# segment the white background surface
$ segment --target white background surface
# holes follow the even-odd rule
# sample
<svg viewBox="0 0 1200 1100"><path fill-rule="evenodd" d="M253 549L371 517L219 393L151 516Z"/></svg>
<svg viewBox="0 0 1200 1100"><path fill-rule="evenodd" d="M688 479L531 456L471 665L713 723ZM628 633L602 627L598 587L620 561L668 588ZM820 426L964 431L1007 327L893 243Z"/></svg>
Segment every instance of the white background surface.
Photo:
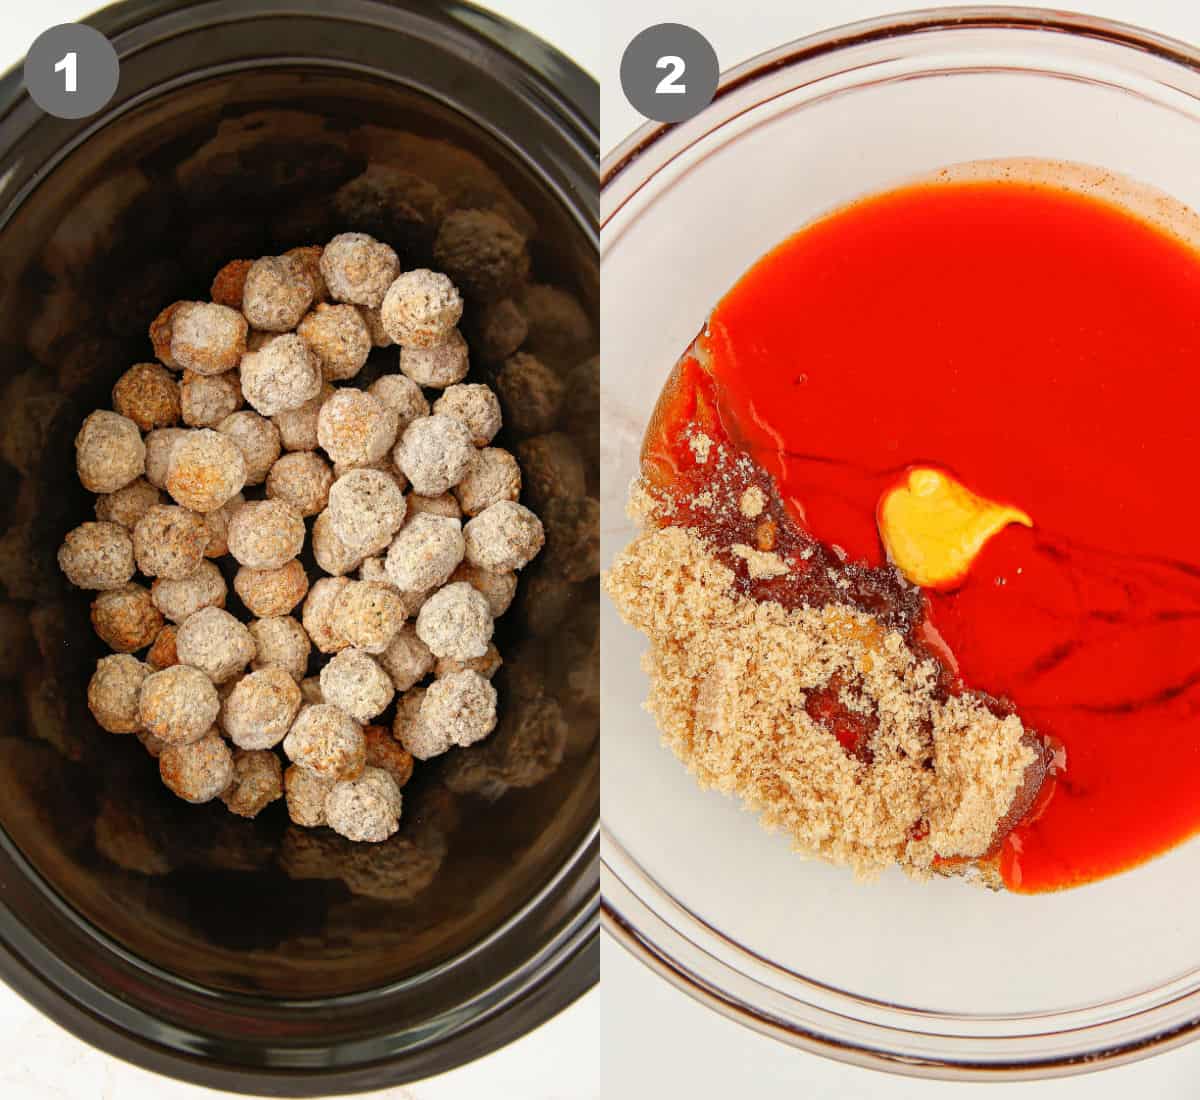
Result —
<svg viewBox="0 0 1200 1100"><path fill-rule="evenodd" d="M169 1080L118 1061L87 1046L36 1012L14 993L0 983L0 1100L215 1100L223 1094ZM591 1100L599 1095L600 994L593 990L537 1031L476 1063L420 1084L365 1095L392 1100ZM598 8L555 0L487 0L486 5L534 31L596 74L602 65L601 43L596 32ZM0 72L21 61L32 40L49 26L77 20L101 5L87 0L38 0L33 4L10 0L3 4L4 23L0 35Z"/></svg>
<svg viewBox="0 0 1200 1100"><path fill-rule="evenodd" d="M1005 1085L962 1085L906 1079L850 1067L798 1052L725 1020L656 977L607 937L602 946L603 1062L604 1096L614 1098L687 1097L691 1100L736 1098L806 1100L1011 1100L1115 1100L1133 1096L1167 1100L1200 1099L1200 1043L1137 1064L1072 1079ZM623 97L618 76L620 57L630 39L649 24L684 22L701 31L714 46L723 70L769 48L831 26L922 5L921 0L898 4L867 0L758 0L749 4L718 0L610 0L605 4L601 55L602 149L608 151L643 121ZM1140 24L1188 41L1200 43L1200 6L1192 0L1097 0L1067 5L1073 9Z"/></svg>

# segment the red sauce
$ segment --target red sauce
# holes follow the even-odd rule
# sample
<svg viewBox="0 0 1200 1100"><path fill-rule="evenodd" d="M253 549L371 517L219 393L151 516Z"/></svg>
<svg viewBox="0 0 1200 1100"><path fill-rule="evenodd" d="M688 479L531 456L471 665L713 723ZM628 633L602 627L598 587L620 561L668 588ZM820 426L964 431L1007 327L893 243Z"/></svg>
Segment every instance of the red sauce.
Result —
<svg viewBox="0 0 1200 1100"><path fill-rule="evenodd" d="M720 303L710 319L711 391L700 408L773 479L793 527L848 554L879 587L887 570L875 520L878 498L914 464L940 466L978 494L1019 507L1033 517L1033 529L1010 526L990 542L959 589L925 593L925 623L910 627L917 638L931 625L948 645L964 685L1013 702L1027 726L1065 745L1066 765L1004 842L999 863L1008 887L1033 892L1077 885L1133 866L1200 830L1200 519L1195 486L1200 433L1200 256L1165 234L1110 204L1038 186L998 182L916 186L859 202L805 229L761 260Z"/></svg>

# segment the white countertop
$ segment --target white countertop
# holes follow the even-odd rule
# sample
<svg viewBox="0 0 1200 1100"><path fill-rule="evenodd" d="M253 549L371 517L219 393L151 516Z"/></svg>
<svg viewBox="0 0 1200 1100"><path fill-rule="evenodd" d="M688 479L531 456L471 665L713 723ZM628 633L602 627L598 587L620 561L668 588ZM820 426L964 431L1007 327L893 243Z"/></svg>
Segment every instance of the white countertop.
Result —
<svg viewBox="0 0 1200 1100"><path fill-rule="evenodd" d="M591 1100L599 1095L600 993L592 991L533 1033L475 1063L416 1085L365 1095L383 1100L556 1100ZM169 1080L117 1060L82 1043L35 1010L0 983L0 1097L4 1100L202 1100L227 1095ZM560 48L593 73L600 70L601 46L595 27L597 9L549 0L490 0L486 5L523 25ZM0 71L20 62L33 39L49 26L77 20L101 6L98 0L40 0L35 4L6 4L4 30L0 40Z"/></svg>

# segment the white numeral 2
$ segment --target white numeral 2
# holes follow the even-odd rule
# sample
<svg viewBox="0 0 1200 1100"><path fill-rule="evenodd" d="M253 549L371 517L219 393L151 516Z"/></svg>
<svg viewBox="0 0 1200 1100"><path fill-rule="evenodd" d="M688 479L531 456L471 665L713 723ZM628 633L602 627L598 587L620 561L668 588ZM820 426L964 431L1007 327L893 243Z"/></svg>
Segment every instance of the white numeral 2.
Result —
<svg viewBox="0 0 1200 1100"><path fill-rule="evenodd" d="M65 72L65 91L73 94L77 89L77 80L76 73L77 53L72 51L67 53L54 67L55 72Z"/></svg>
<svg viewBox="0 0 1200 1100"><path fill-rule="evenodd" d="M655 68L661 70L666 69L671 70L659 82L655 89L655 94L686 94L686 85L677 82L684 74L686 66L682 58L674 55L668 55L658 59Z"/></svg>

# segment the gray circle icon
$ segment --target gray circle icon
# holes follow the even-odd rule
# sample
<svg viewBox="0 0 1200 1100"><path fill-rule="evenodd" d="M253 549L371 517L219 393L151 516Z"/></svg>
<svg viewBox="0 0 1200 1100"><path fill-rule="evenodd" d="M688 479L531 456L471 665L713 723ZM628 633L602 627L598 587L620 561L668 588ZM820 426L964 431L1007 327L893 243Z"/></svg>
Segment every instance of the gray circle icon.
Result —
<svg viewBox="0 0 1200 1100"><path fill-rule="evenodd" d="M662 122L680 122L695 115L711 102L717 88L719 69L716 53L706 38L693 28L679 23L664 23L647 28L634 37L625 50L620 67L620 80L627 99L638 112L650 119Z"/></svg>
<svg viewBox="0 0 1200 1100"><path fill-rule="evenodd" d="M59 118L78 119L95 114L107 104L116 91L119 74L119 62L114 47L100 32L85 24L61 24L50 28L37 37L30 48L24 66L25 87L36 104L49 114Z"/></svg>

